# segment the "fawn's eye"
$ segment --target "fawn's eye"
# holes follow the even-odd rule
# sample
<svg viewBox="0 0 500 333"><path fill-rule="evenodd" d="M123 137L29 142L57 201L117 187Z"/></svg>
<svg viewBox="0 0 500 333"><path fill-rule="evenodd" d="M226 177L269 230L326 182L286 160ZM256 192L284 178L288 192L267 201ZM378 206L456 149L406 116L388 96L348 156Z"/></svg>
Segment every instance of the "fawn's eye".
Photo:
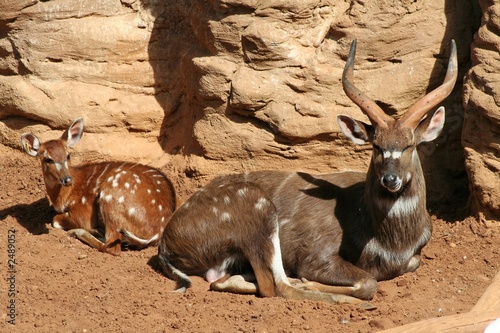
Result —
<svg viewBox="0 0 500 333"><path fill-rule="evenodd" d="M70 155L68 153L67 157L67 161L70 161Z"/></svg>
<svg viewBox="0 0 500 333"><path fill-rule="evenodd" d="M52 159L48 158L44 158L44 163L49 164L54 164L54 161Z"/></svg>

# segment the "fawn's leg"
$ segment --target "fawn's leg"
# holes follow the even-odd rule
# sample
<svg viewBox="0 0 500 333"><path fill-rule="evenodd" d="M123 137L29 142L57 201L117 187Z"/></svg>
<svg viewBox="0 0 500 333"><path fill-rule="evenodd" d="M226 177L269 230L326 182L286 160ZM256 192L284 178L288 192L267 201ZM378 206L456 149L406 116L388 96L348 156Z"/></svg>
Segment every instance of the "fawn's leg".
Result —
<svg viewBox="0 0 500 333"><path fill-rule="evenodd" d="M79 240L96 249L100 251L101 252L106 252L105 249L105 244L98 239L96 237L86 230L82 229L72 229L67 232L70 236L78 238Z"/></svg>

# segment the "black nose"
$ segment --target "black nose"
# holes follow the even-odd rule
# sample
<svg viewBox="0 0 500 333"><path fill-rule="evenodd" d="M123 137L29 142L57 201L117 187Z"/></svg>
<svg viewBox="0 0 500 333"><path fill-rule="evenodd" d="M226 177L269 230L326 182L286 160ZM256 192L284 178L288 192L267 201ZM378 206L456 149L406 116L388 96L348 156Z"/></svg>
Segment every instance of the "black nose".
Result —
<svg viewBox="0 0 500 333"><path fill-rule="evenodd" d="M391 188L395 186L396 184L397 178L398 177L394 174L389 173L389 174L384 175L382 179L384 186Z"/></svg>
<svg viewBox="0 0 500 333"><path fill-rule="evenodd" d="M69 176L62 178L61 182L62 184L62 185L66 186L70 186L72 183L72 177L70 176Z"/></svg>

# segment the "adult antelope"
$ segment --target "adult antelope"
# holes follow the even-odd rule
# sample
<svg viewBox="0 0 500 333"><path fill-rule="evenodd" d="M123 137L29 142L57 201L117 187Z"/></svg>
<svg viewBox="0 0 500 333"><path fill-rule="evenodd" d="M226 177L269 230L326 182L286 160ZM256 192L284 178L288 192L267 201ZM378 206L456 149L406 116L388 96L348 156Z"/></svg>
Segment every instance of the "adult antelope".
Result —
<svg viewBox="0 0 500 333"><path fill-rule="evenodd" d="M160 241L158 256L164 274L177 282L178 291L183 291L191 285L188 275L202 275L211 283L211 289L243 293L258 293L265 296L332 301L352 301L352 297L365 300L371 299L375 294L378 280L386 280L417 269L420 263L420 252L431 237L432 223L426 208L426 194L424 177L416 148L418 144L436 139L443 127L445 118L444 107L439 107L430 118L427 113L450 94L457 78L457 59L455 42L451 41L451 55L444 83L417 102L397 121L386 114L376 103L355 87L352 81L356 44L354 39L341 79L345 93L369 118L372 126L343 115L337 117L342 132L356 144L373 143L373 153L368 173L351 172L317 175L296 172L266 171L220 176L196 193L175 212L167 226ZM291 285L287 276L303 279L301 284ZM248 277L253 272L256 283Z"/></svg>
<svg viewBox="0 0 500 333"><path fill-rule="evenodd" d="M52 226L59 229L69 230L70 234L102 252L119 255L122 245L137 249L157 244L167 222L176 206L175 192L170 180L156 169L144 165L125 162L108 162L90 163L72 167L69 149L79 142L83 134L84 124L82 118L78 118L60 138L43 143L32 133L24 133L21 137L22 148L30 155L39 157L41 163L43 176L49 200L58 213L53 219Z"/></svg>

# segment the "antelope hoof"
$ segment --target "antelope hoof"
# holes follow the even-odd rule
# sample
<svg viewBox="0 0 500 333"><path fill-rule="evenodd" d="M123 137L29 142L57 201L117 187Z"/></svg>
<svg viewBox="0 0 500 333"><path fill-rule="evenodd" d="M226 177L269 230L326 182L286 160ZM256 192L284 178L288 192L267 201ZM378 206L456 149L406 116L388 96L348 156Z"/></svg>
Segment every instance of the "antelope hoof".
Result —
<svg viewBox="0 0 500 333"><path fill-rule="evenodd" d="M187 289L186 287L183 287L179 288L173 291L175 293L184 293L188 290Z"/></svg>
<svg viewBox="0 0 500 333"><path fill-rule="evenodd" d="M338 303L353 304L364 310L375 310L377 307L370 303L357 298L345 295L334 294L330 294L332 299L334 303Z"/></svg>
<svg viewBox="0 0 500 333"><path fill-rule="evenodd" d="M371 311L377 309L377 307L368 302L363 302L357 305L359 306L359 307L364 310Z"/></svg>
<svg viewBox="0 0 500 333"><path fill-rule="evenodd" d="M410 260L407 266L406 272L413 272L419 267L421 262L421 258L420 255L414 255Z"/></svg>

